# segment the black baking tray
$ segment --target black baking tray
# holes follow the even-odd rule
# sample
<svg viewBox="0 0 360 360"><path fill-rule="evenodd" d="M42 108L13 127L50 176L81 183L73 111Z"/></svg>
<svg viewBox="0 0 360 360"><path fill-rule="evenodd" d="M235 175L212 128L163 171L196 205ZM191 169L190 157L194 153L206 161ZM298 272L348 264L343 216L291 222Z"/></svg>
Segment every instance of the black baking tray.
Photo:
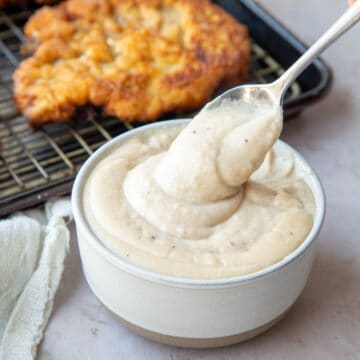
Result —
<svg viewBox="0 0 360 360"><path fill-rule="evenodd" d="M35 9L22 4L22 8L11 8L0 12L0 143L5 146L0 146L0 216L5 216L15 211L42 203L52 197L69 194L76 174L83 163L96 149L113 137L131 128L131 125L101 115L92 113L90 121L76 121L72 124L50 124L35 132L30 129L25 118L15 110L11 95L11 74L21 59L20 46L23 39L21 29L27 19ZM248 0L220 0L215 2L230 13L241 22L247 25L254 44L252 53L251 72L252 81L268 82L275 80L283 70L287 68L306 50L306 46L256 2ZM332 82L332 72L322 60L318 59L312 63L289 89L284 102L285 118L296 115L310 104L322 98L328 91ZM6 148L5 144L14 144L15 148ZM80 119L89 115L79 114Z"/></svg>
<svg viewBox="0 0 360 360"><path fill-rule="evenodd" d="M264 49L286 69L292 65L306 50L307 46L302 42L278 20L260 5L256 2L251 0L220 0L215 2L229 12L241 22L247 25L251 36ZM296 98L289 99L285 102L284 107L288 114L297 114L306 106L321 99L328 92L331 87L333 77L331 69L319 58L314 61L297 79L302 91Z"/></svg>

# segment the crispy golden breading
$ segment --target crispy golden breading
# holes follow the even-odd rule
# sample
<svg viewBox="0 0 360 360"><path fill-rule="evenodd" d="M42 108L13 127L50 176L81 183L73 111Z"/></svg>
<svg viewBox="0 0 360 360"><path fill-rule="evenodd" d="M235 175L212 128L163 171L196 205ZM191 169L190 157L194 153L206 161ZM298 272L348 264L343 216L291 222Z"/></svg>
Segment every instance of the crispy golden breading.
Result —
<svg viewBox="0 0 360 360"><path fill-rule="evenodd" d="M104 113L116 116L126 121L152 121L169 112L175 111L180 112L193 110L203 105L210 97L216 87L224 83L228 85L244 80L247 74L250 52L250 43L246 28L217 6L206 0L68 0L55 7L44 7L31 17L25 28L25 34L29 40L28 49L35 49L34 54L20 65L14 75L14 94L16 105L34 125L55 121L69 121L78 107L88 103L103 107Z"/></svg>

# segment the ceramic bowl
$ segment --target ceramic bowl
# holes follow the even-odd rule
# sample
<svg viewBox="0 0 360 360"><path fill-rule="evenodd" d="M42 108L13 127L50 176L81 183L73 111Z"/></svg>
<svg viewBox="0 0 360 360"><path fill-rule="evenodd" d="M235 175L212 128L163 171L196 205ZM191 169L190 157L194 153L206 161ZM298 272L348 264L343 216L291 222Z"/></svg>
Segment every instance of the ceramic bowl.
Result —
<svg viewBox="0 0 360 360"><path fill-rule="evenodd" d="M294 251L278 263L251 274L236 277L213 280L190 279L168 276L152 272L128 262L111 251L94 235L84 215L82 198L84 185L93 168L105 157L127 139L154 128L168 126L175 126L188 121L185 119L160 122L140 127L120 135L97 150L85 163L76 177L72 193L72 204L82 264L87 282L98 299L115 317L132 330L155 341L178 346L193 347L219 347L243 341L268 329L286 313L300 295L306 283L313 261L316 240L323 222L325 210L325 202L324 193L318 177L302 156L281 140L274 145L289 148L298 166L302 167L307 175L305 180L313 192L316 205L316 212L312 229L303 243Z"/></svg>

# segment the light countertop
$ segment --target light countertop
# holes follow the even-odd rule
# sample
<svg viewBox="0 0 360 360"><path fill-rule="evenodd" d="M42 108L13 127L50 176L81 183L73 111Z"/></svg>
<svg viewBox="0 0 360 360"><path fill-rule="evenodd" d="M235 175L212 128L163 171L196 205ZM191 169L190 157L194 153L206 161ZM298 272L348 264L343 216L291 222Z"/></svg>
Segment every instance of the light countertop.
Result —
<svg viewBox="0 0 360 360"><path fill-rule="evenodd" d="M314 266L304 293L290 312L281 322L268 332L242 344L217 350L190 350L169 347L150 342L130 332L115 321L100 305L86 283L81 268L75 236L72 231L71 251L67 259L63 280L56 298L53 312L42 343L39 348L39 360L148 359L161 360L216 359L269 360L360 359L360 52L359 45L360 25L342 38L325 53L324 58L333 68L335 77L334 87L328 97L318 104L307 109L301 116L286 124L283 133L283 138L302 153L317 171L323 183L327 197L327 215L320 239ZM313 1L309 0L261 0L263 4L307 44L313 42L346 7L346 0Z"/></svg>

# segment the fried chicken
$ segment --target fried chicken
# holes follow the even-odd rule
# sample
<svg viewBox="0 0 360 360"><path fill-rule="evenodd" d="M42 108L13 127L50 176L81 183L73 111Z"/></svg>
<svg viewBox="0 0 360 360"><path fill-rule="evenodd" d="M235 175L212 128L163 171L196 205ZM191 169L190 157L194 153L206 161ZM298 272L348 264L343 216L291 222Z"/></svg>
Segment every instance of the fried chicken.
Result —
<svg viewBox="0 0 360 360"><path fill-rule="evenodd" d="M14 96L17 107L29 120L34 127L50 121L69 121L78 107L89 103L103 108L105 114L114 115L125 121L152 121L169 112L182 112L196 109L203 105L221 83L228 86L246 79L250 54L250 44L247 29L219 7L206 0L68 0L54 7L44 7L34 14L25 26L25 34L28 40L27 49L34 51L33 55L22 62L14 74Z"/></svg>

